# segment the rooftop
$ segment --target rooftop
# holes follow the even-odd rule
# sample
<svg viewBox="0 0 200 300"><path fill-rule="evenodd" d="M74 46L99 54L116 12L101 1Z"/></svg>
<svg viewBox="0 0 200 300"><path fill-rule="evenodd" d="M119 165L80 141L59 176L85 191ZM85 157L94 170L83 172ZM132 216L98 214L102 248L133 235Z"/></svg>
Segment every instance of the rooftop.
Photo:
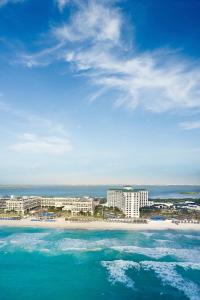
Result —
<svg viewBox="0 0 200 300"><path fill-rule="evenodd" d="M115 191L116 189L116 191L127 192L133 192L148 191L144 189L135 189L132 187L127 186L129 187L115 188L110 188L107 190L111 191L109 190L113 191L111 190Z"/></svg>

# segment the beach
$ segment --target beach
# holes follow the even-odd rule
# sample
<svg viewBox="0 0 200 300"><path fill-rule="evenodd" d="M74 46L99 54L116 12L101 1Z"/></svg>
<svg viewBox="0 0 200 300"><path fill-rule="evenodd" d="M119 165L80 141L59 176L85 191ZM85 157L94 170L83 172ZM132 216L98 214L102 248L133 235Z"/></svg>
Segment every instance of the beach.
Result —
<svg viewBox="0 0 200 300"><path fill-rule="evenodd" d="M67 221L63 218L59 218L55 219L56 220L52 222L42 221L33 221L29 218L25 218L20 220L0 220L0 227L4 226L11 227L24 227L47 228L58 228L67 229L90 230L191 230L200 231L200 224L184 223L176 224L171 222L171 220L157 221L149 220L148 223L143 224L129 223L116 222L100 221L83 222L71 221Z"/></svg>
<svg viewBox="0 0 200 300"><path fill-rule="evenodd" d="M68 223L61 219L54 222L33 222L27 219L19 221L5 221L0 223L0 254L1 276L1 300L40 300L71 299L76 300L85 299L108 300L112 299L141 300L149 299L166 300L170 299L199 300L200 288L199 282L200 274L200 252L199 245L200 237L199 224L182 224L177 226L169 221L152 221L147 224L128 224L104 222L100 221L87 223ZM149 288L143 288L147 282ZM166 228L171 230L163 230Z"/></svg>

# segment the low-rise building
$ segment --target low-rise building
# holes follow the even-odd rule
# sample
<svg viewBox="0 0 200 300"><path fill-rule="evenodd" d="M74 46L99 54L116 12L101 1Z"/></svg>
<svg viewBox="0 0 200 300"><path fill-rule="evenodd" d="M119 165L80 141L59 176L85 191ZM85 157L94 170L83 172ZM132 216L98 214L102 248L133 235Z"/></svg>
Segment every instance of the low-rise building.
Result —
<svg viewBox="0 0 200 300"><path fill-rule="evenodd" d="M68 204L64 206L62 210L70 211L72 215L80 213L80 212L89 213L92 215L94 214L94 210L95 206L93 199L77 199L79 200L69 202Z"/></svg>
<svg viewBox="0 0 200 300"><path fill-rule="evenodd" d="M41 207L54 207L59 208L57 207L62 207L62 210L69 211L73 214L78 214L76 213L82 212L86 213L88 212L92 214L93 215L94 214L95 202L93 198L87 197L41 197Z"/></svg>
<svg viewBox="0 0 200 300"><path fill-rule="evenodd" d="M24 214L34 209L39 208L50 208L48 207L62 208L63 210L67 210L71 211L72 214L76 214L80 212L88 213L86 212L88 212L93 215L94 213L94 209L97 203L99 202L95 202L93 198L85 197L41 197L33 196L25 197L20 197L10 196L12 197L0 198L0 209L6 211L4 212L13 211Z"/></svg>
<svg viewBox="0 0 200 300"><path fill-rule="evenodd" d="M6 208L6 201L10 199L10 197L1 197L0 200L0 210L3 210L3 212Z"/></svg>
<svg viewBox="0 0 200 300"><path fill-rule="evenodd" d="M40 207L40 198L38 197L29 197L23 196L25 197L17 197L11 196L10 198L6 200L4 210L7 211L13 211L24 214L36 208Z"/></svg>

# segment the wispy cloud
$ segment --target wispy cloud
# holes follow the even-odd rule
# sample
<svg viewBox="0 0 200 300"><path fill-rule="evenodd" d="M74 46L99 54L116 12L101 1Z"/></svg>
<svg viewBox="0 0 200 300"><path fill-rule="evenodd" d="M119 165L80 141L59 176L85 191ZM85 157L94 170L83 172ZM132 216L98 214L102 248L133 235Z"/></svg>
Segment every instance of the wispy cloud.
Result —
<svg viewBox="0 0 200 300"><path fill-rule="evenodd" d="M60 138L53 136L41 136L35 135L31 133L25 133L19 137L20 141L10 146L10 149L20 152L26 152L29 154L33 153L40 154L61 155L62 155L72 150L72 146L70 142L67 138Z"/></svg>
<svg viewBox="0 0 200 300"><path fill-rule="evenodd" d="M125 19L122 12L116 5L116 1L103 1L99 2L94 0L84 1L72 1L76 7L68 21L63 24L52 29L52 39L56 43L52 48L43 50L39 53L29 55L24 62L28 67L43 65L51 63L57 60L61 60L72 65L75 72L87 77L92 85L96 85L97 91L92 99L102 96L102 91L106 92L110 90L117 92L118 97L114 99L115 104L119 106L125 106L133 109L140 106L148 110L155 112L164 112L170 110L190 109L200 108L200 67L198 63L182 57L178 56L177 53L170 50L160 49L158 51L139 53L135 48L130 46L126 41L124 31L129 32L130 26ZM65 6L66 1L59 1L57 5Z"/></svg>
<svg viewBox="0 0 200 300"><path fill-rule="evenodd" d="M63 10L67 4L68 4L72 1L68 0L56 0L56 2L60 11L64 11Z"/></svg>
<svg viewBox="0 0 200 300"><path fill-rule="evenodd" d="M12 119L14 119L14 126L17 124L18 132L23 132L24 129L30 132L21 134L19 133L12 134L13 144L7 147L13 150L34 153L45 153L55 155L61 155L71 150L72 146L68 133L65 127L58 121L39 115L26 111L14 107L8 103L4 102L0 102L0 109L4 114L8 114L9 118L9 126L13 127L12 126Z"/></svg>
<svg viewBox="0 0 200 300"><path fill-rule="evenodd" d="M107 1L108 5L105 4L105 1L102 0L101 3L97 1L77 1L78 8L75 14L71 17L70 21L63 26L54 29L54 33L59 40L69 41L74 42L86 41L86 40L94 42L110 42L115 43L119 41L120 35L120 29L122 24L122 20L121 15L117 9L113 7L109 7L109 2Z"/></svg>
<svg viewBox="0 0 200 300"><path fill-rule="evenodd" d="M200 120L196 120L198 121L193 121L183 122L179 125L184 129L189 130L196 129L200 129Z"/></svg>
<svg viewBox="0 0 200 300"><path fill-rule="evenodd" d="M0 7L4 6L8 4L15 4L24 2L26 0L0 0Z"/></svg>
<svg viewBox="0 0 200 300"><path fill-rule="evenodd" d="M20 64L22 64L29 68L38 67L43 67L47 66L53 62L60 59L61 53L60 51L62 51L64 44L65 43L61 42L57 44L50 47L46 48L35 54L25 53L21 53L20 55L15 62L15 63Z"/></svg>
<svg viewBox="0 0 200 300"><path fill-rule="evenodd" d="M1 111L10 115L14 117L15 121L15 122L19 121L19 123L24 125L27 127L32 127L36 128L38 127L40 131L50 132L56 134L60 134L67 135L66 129L63 126L60 122L46 117L38 114L36 114L27 110L20 109L19 107L17 108L9 103L9 102L4 101L0 101L0 111Z"/></svg>

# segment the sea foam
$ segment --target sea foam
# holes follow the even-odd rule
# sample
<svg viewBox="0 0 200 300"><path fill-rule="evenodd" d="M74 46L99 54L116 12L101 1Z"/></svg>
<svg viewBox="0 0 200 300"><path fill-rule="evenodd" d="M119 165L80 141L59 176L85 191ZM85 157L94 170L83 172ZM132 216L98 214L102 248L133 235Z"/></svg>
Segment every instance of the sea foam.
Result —
<svg viewBox="0 0 200 300"><path fill-rule="evenodd" d="M197 284L187 279L187 280L182 277L176 270L177 266L185 268L183 269L190 268L198 270L200 269L200 264L182 263L159 262L151 261L142 261L144 262L140 262L140 266L145 270L153 270L155 273L161 280L164 285L168 285L172 287L177 289L185 294L185 296L189 298L191 300L199 300L200 298L200 290Z"/></svg>
<svg viewBox="0 0 200 300"><path fill-rule="evenodd" d="M200 262L200 251L197 249L174 248L157 247L153 247L149 248L145 247L131 246L132 245L123 246L119 245L121 246L113 246L111 247L112 249L117 251L130 253L134 254L138 254L146 256L157 259L167 256L173 256L176 258L183 260L189 261Z"/></svg>
<svg viewBox="0 0 200 300"><path fill-rule="evenodd" d="M191 300L199 300L200 290L197 284L189 280L183 278L178 272L176 268L179 267L188 270L186 269L200 270L200 264L188 262L167 262L147 261L143 261L139 262L123 260L116 260L112 261L101 261L102 266L106 268L108 272L108 280L113 284L122 283L129 288L134 288L134 282L131 278L126 275L126 271L129 269L134 269L137 271L141 270L146 271L154 271L154 272L164 285L168 285L184 293L186 297L187 297Z"/></svg>
<svg viewBox="0 0 200 300"><path fill-rule="evenodd" d="M109 280L112 284L121 283L128 287L133 289L134 287L134 282L131 278L126 275L126 270L131 269L129 268L139 270L140 266L137 262L131 261L120 260L116 260L114 261L103 261L101 262L102 266L106 268L108 270L109 276Z"/></svg>

